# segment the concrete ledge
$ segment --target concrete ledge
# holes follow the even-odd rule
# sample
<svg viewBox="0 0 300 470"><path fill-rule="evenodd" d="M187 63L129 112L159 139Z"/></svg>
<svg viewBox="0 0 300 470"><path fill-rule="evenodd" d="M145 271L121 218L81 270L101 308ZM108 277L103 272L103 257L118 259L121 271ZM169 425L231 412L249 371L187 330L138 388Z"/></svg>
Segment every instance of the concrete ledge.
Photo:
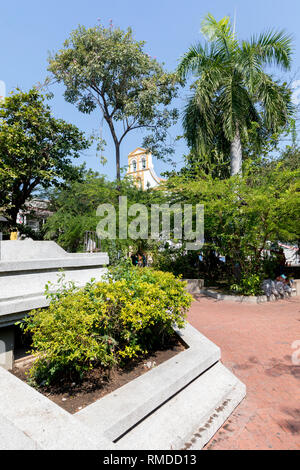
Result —
<svg viewBox="0 0 300 470"><path fill-rule="evenodd" d="M15 323L15 321L26 315L30 310L49 306L50 300L46 298L43 292L41 292L34 294L25 296L15 297L11 299L0 299L0 327L7 325L11 325ZM78 288L83 288L94 276L99 282L106 269L104 268L100 268L95 271L88 270L85 274L87 276L83 276L82 270L79 281L74 274L71 279L75 283ZM57 273L55 273L55 277L48 279L55 283ZM84 282L82 282L82 277L85 277ZM69 280L67 275L65 279Z"/></svg>
<svg viewBox="0 0 300 470"><path fill-rule="evenodd" d="M261 303L269 301L276 300L274 296L271 296L270 300L268 297L264 295L258 296L253 296L235 295L223 294L212 289L206 288L201 288L200 293L218 300L225 300L234 302L249 303ZM292 291L292 296L296 295L296 293Z"/></svg>
<svg viewBox="0 0 300 470"><path fill-rule="evenodd" d="M5 240L0 241L0 261L22 261L25 259L31 260L36 259L61 258L62 257L68 256L68 253L61 247L53 241L36 241L28 239L26 240Z"/></svg>
<svg viewBox="0 0 300 470"><path fill-rule="evenodd" d="M89 430L77 419L31 387L11 374L0 366L0 449L12 449L16 450L25 449L95 449L104 448L110 444L103 438L98 438L96 442Z"/></svg>
<svg viewBox="0 0 300 470"><path fill-rule="evenodd" d="M170 449L202 449L244 397L247 389L231 372L218 362L172 398L164 405L139 424L119 441L116 444L115 449L165 450Z"/></svg>
<svg viewBox="0 0 300 470"><path fill-rule="evenodd" d="M182 352L155 368L85 408L76 414L80 420L91 428L96 436L104 435L113 442L129 429L197 377L220 359L220 349L190 325L187 324L184 330L176 331L182 339L190 348Z"/></svg>
<svg viewBox="0 0 300 470"><path fill-rule="evenodd" d="M109 262L107 253L85 254L77 253L79 254L68 254L70 255L62 258L38 259L18 261L0 261L0 275L3 276L11 275L11 273L19 272L44 271L51 269L72 268L81 268L81 269L94 266L106 266Z"/></svg>
<svg viewBox="0 0 300 470"><path fill-rule="evenodd" d="M33 309L47 307L50 301L46 299L46 298L43 294L39 294L39 295L26 298L16 299L10 301L6 301L0 302L0 327L12 325L18 320L24 317L27 313L29 311Z"/></svg>
<svg viewBox="0 0 300 470"><path fill-rule="evenodd" d="M220 401L218 405L214 407L206 418L198 422L198 427L194 433L184 445L183 450L201 450L211 439L218 430L224 423L235 409L246 396L246 386L241 381L237 381L229 392L224 394L223 401Z"/></svg>
<svg viewBox="0 0 300 470"><path fill-rule="evenodd" d="M105 271L109 261L107 253L100 252L91 254L83 253L68 253L53 241L42 241L22 240L10 241L0 241L1 254L0 265L0 326L9 324L7 316L19 314L35 308L48 306L48 302L43 296L45 285L49 281L56 285L60 269L65 271L65 282L72 281L79 287L83 286L93 278L100 280Z"/></svg>
<svg viewBox="0 0 300 470"><path fill-rule="evenodd" d="M8 328L1 328L0 335L0 366L4 367L6 369L11 369L13 365L14 357L14 332L12 328L6 327Z"/></svg>
<svg viewBox="0 0 300 470"><path fill-rule="evenodd" d="M26 432L19 429L10 421L0 414L0 450L42 450L38 443L33 440L28 436L27 436Z"/></svg>
<svg viewBox="0 0 300 470"><path fill-rule="evenodd" d="M58 268L51 271L47 270L40 272L32 270L20 273L16 273L6 276L0 276L0 326L9 322L8 315L26 312L36 308L40 308L48 306L49 302L44 295L45 284L50 281L55 285L57 282L57 277L60 273ZM79 269L68 269L64 271L66 282L70 281L74 282L77 287L82 287L93 278L100 281L107 269L97 262L96 266L83 266Z"/></svg>

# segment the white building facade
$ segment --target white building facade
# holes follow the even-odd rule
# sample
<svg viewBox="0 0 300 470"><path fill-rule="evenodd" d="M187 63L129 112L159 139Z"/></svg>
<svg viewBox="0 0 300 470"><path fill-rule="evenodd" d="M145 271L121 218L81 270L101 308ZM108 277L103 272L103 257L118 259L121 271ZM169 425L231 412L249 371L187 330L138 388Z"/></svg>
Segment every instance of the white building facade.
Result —
<svg viewBox="0 0 300 470"><path fill-rule="evenodd" d="M151 153L142 148L138 147L132 152L128 156L128 167L126 175L133 178L137 186L144 190L156 187L165 180L157 176L154 169Z"/></svg>

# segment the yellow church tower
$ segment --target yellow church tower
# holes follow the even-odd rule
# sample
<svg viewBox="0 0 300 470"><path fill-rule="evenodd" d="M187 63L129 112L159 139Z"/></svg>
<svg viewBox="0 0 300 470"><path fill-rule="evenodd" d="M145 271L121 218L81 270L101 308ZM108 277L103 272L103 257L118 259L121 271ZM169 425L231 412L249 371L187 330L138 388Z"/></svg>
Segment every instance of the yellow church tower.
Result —
<svg viewBox="0 0 300 470"><path fill-rule="evenodd" d="M161 182L165 180L157 176L154 169L152 159L152 154L144 149L138 146L133 152L129 153L128 158L128 167L126 175L130 176L134 179L137 186L144 190L158 186Z"/></svg>

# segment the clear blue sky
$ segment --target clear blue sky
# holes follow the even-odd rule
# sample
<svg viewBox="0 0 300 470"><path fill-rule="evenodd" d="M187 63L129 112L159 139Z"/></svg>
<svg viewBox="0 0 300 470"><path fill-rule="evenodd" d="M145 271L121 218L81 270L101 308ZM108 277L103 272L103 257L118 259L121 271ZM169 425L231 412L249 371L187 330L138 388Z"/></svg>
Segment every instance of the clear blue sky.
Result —
<svg viewBox="0 0 300 470"><path fill-rule="evenodd" d="M0 12L0 79L6 82L7 93L17 86L25 90L44 80L47 74L47 58L49 52L54 52L61 47L63 42L77 25L94 26L100 17L102 24L108 25L111 18L114 25L124 28L131 26L137 39L146 41L146 51L165 64L170 71L176 67L179 58L193 42L201 39L200 24L203 17L209 12L219 19L226 15L233 17L236 8L236 28L239 38L249 38L252 34L261 32L270 28L285 29L294 36L295 50L293 68L286 78L290 79L294 74L300 79L300 34L299 30L300 14L300 0L209 0L151 0L147 2L142 0L55 0L46 2L39 0L1 1ZM97 112L90 115L84 115L78 112L74 106L65 102L62 95L63 87L54 87L55 98L50 102L55 115L73 123L88 133L99 128L101 115ZM104 154L109 162L103 167L92 148L86 151L81 160L86 162L88 167L95 169L113 178L115 173L114 148L104 123L103 137L109 142ZM122 145L121 153L122 165L126 165L128 153L141 144L142 136L139 132L128 136ZM186 148L184 142L179 141L176 148L175 160L179 169ZM156 160L155 165L158 173L168 168L167 164ZM172 131L173 137L181 133L181 126L177 125ZM182 92L182 99L177 104L182 107L188 90Z"/></svg>

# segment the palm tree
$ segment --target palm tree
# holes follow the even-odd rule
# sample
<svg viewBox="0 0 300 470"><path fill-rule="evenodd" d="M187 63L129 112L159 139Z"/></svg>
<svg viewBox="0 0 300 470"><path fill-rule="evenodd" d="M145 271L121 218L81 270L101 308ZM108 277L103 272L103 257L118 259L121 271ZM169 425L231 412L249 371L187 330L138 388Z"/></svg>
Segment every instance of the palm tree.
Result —
<svg viewBox="0 0 300 470"><path fill-rule="evenodd" d="M264 67L276 65L287 71L290 67L292 50L291 37L283 32L271 31L252 38L248 41L238 41L235 33L232 29L229 18L225 17L218 22L210 13L203 21L201 30L207 40L203 46L199 43L188 50L182 58L178 68L179 77L186 79L189 74L197 75L192 87L194 91L187 104L184 114L183 125L188 145L194 150L204 153L216 146L222 147L223 151L226 146L230 153L231 175L240 174L242 167L242 141L248 138L248 133L253 123L257 123L257 140L262 139L266 131L274 133L288 126L293 109L291 103L290 92L285 84L281 85L265 72Z"/></svg>

